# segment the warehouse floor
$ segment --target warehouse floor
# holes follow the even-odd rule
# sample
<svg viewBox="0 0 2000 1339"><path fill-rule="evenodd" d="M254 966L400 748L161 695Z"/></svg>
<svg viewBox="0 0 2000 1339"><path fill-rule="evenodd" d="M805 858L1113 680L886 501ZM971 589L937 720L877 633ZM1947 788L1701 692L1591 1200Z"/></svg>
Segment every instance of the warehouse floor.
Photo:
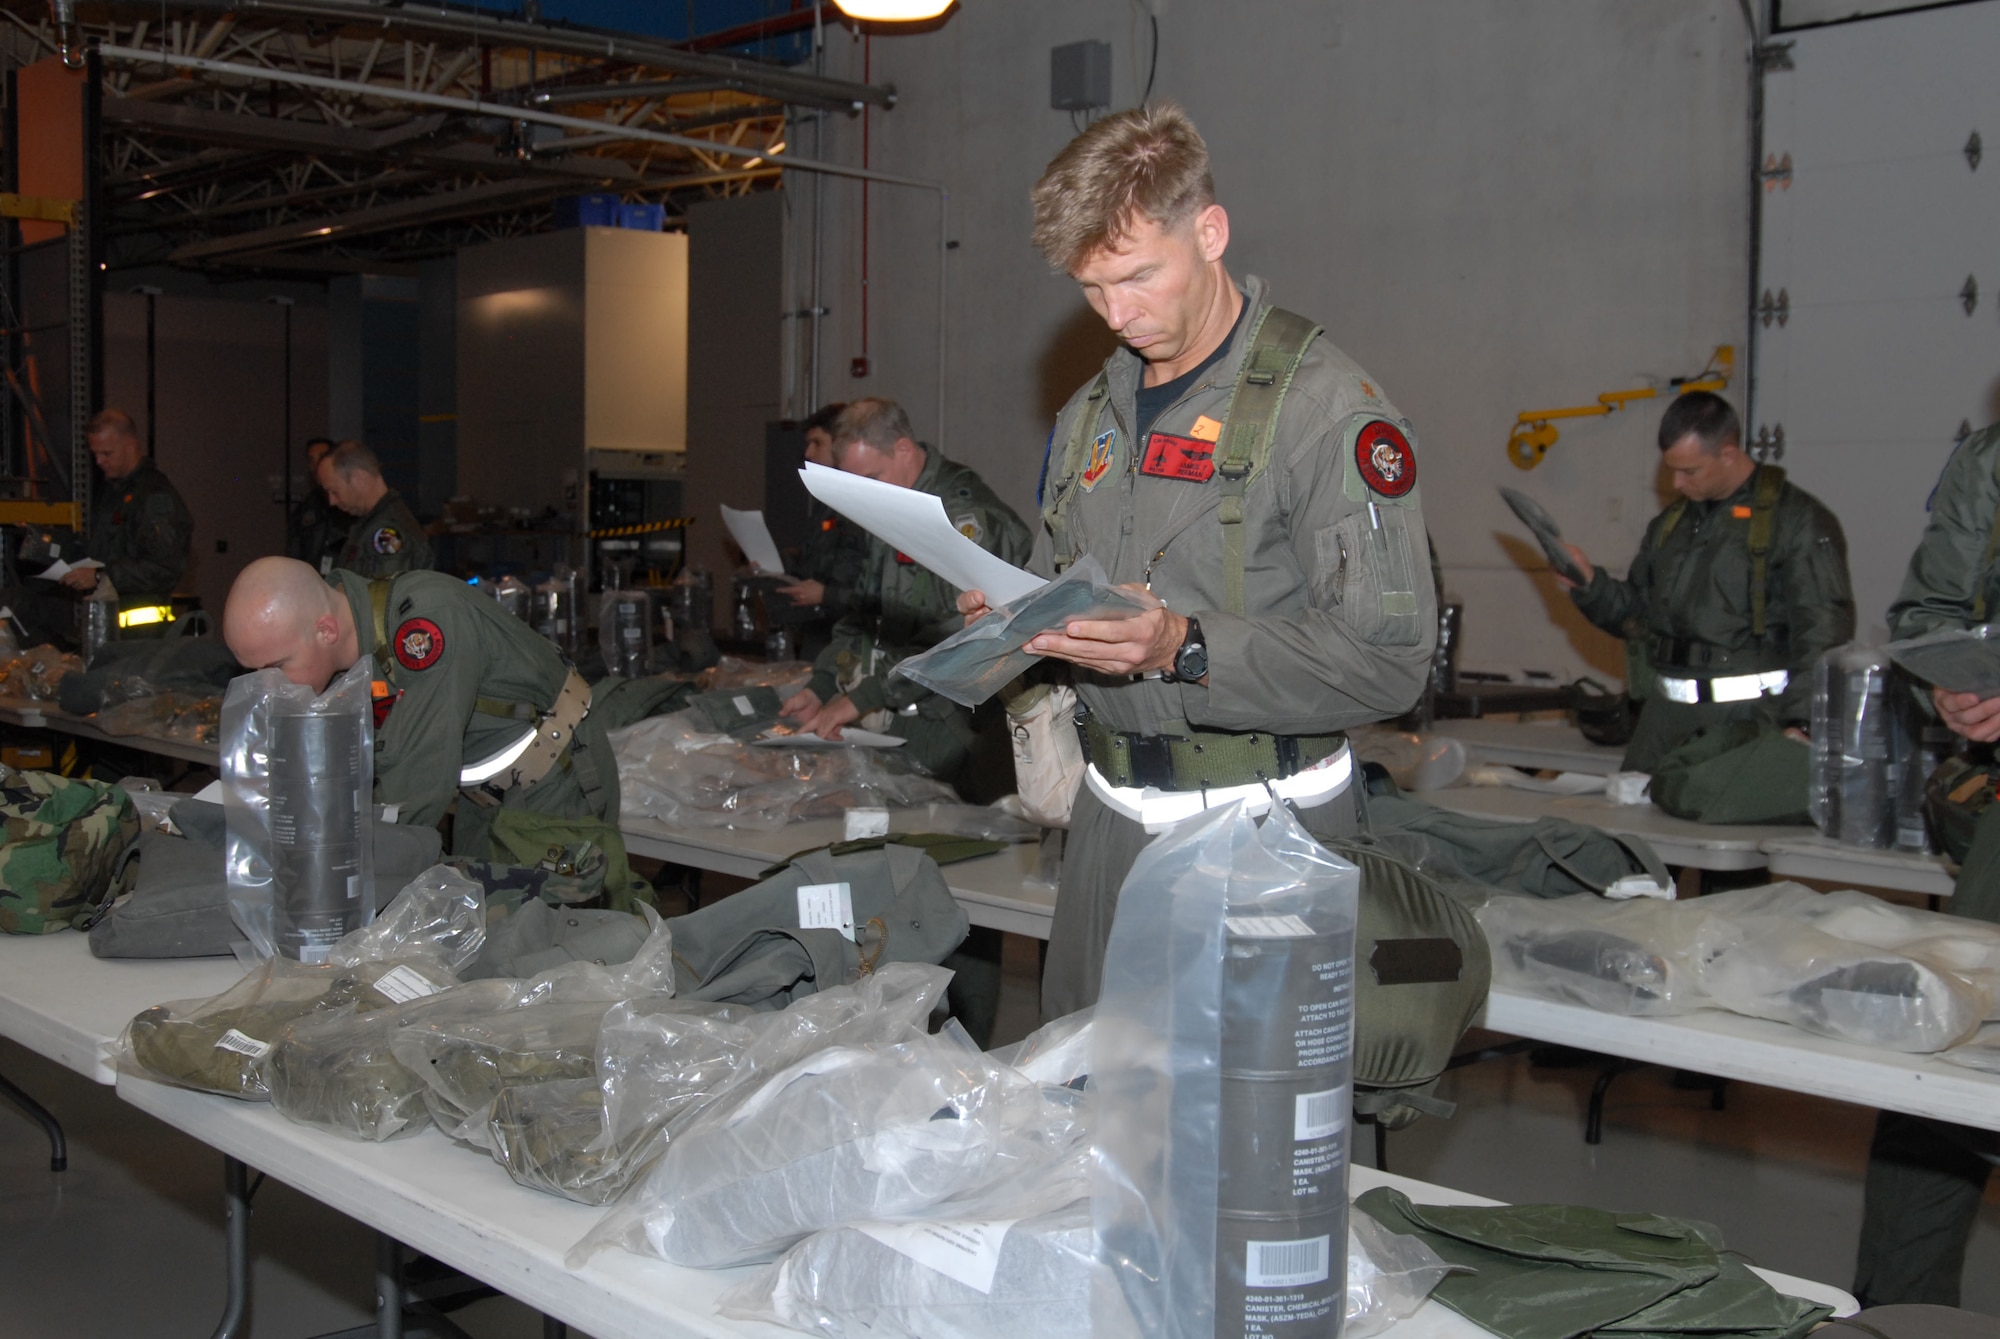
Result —
<svg viewBox="0 0 2000 1339"><path fill-rule="evenodd" d="M1594 1149L1581 1142L1582 1115L1594 1068L1541 1070L1516 1056L1458 1071L1447 1082L1460 1111L1449 1121L1427 1119L1391 1138L1390 1167L1396 1171L1502 1199L1569 1201L1708 1218L1757 1263L1845 1287L1850 1280L1871 1114L1858 1108L1763 1088L1731 1085L1725 1113L1710 1111L1708 1092L1675 1089L1666 1070L1646 1069L1621 1077L1611 1089L1604 1142ZM0 1285L0 1334L7 1339L99 1339L208 1334L220 1312L222 1272L219 1155L119 1102L114 1094L13 1045L0 1042L0 1071L39 1096L63 1120L72 1146L69 1171L52 1175L40 1132L0 1105L0 1241L8 1242L6 1282ZM253 1339L296 1339L365 1322L372 1304L372 1233L274 1180L259 1193L253 1237L256 1257ZM1990 1196L1966 1269L1966 1306L2000 1315L2000 1192ZM1010 936L1000 1041L1012 1040L1034 1023L1035 944ZM476 1339L539 1339L539 1317L507 1299L490 1299L455 1316ZM1372 1131L1358 1137L1357 1159L1373 1159Z"/></svg>

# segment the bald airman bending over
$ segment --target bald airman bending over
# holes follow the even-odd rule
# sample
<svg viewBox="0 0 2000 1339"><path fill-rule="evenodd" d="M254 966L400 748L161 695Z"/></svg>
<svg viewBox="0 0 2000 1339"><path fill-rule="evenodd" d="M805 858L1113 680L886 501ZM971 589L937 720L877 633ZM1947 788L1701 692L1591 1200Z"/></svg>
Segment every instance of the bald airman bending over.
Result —
<svg viewBox="0 0 2000 1339"><path fill-rule="evenodd" d="M338 568L324 579L303 561L269 556L247 566L231 588L224 614L224 637L232 652L247 668L277 668L291 681L320 691L365 654L374 655L379 684L374 769L377 802L400 804L399 822L435 825L459 797L452 843L454 854L490 858L493 815L517 809L558 818L596 819L615 824L619 806L617 770L601 724L589 716L590 689L549 642L495 603L451 577L421 570L374 582Z"/></svg>

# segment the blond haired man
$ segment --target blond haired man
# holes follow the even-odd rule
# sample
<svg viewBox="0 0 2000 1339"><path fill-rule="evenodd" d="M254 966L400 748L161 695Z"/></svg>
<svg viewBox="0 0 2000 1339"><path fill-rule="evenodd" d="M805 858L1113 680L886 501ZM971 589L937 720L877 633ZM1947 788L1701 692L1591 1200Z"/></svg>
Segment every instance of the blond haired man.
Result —
<svg viewBox="0 0 2000 1339"><path fill-rule="evenodd" d="M1070 276L1124 345L1060 412L1044 466L1036 565L1050 573L1089 553L1120 583L1147 585L1166 607L1125 621L1075 621L1029 648L1073 665L1092 765L1075 807L1043 986L1043 1014L1054 1017L1094 1002L1118 891L1149 831L1188 811L1242 797L1256 807L1288 802L1312 831L1329 837L1359 832L1358 784L1343 731L1405 711L1419 696L1435 641L1435 598L1429 578L1413 431L1372 380L1307 321L1273 306L1261 279L1233 280L1223 263L1231 223L1214 196L1206 144L1178 106L1157 104L1105 118L1054 158L1034 190L1035 242L1052 266ZM971 591L960 602L969 617L984 612L984 598Z"/></svg>

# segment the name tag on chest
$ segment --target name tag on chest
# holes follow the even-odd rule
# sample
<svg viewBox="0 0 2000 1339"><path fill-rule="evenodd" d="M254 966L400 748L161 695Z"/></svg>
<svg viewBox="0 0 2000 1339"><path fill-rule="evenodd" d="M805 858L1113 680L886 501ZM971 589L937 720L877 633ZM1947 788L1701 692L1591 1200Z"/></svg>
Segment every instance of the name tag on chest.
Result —
<svg viewBox="0 0 2000 1339"><path fill-rule="evenodd" d="M1145 475L1191 482L1207 482L1215 472L1212 443L1190 438L1155 432L1148 436L1140 473Z"/></svg>

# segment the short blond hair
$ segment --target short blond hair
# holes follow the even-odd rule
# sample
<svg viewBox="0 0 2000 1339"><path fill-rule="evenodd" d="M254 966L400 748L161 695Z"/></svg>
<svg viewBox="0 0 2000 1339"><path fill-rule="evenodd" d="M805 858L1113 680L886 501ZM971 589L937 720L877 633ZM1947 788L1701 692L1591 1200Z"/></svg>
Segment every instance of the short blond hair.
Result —
<svg viewBox="0 0 2000 1339"><path fill-rule="evenodd" d="M907 413L898 402L882 397L864 397L846 405L835 419L830 431L836 464L844 466L851 449L857 445L864 446L886 455L894 450L898 441L905 438L915 441L913 427Z"/></svg>
<svg viewBox="0 0 2000 1339"><path fill-rule="evenodd" d="M1216 201L1207 145L1184 110L1169 100L1108 116L1077 136L1051 161L1033 190L1035 246L1056 270L1071 274L1092 252L1125 239L1137 218L1148 219L1163 229L1177 226Z"/></svg>

